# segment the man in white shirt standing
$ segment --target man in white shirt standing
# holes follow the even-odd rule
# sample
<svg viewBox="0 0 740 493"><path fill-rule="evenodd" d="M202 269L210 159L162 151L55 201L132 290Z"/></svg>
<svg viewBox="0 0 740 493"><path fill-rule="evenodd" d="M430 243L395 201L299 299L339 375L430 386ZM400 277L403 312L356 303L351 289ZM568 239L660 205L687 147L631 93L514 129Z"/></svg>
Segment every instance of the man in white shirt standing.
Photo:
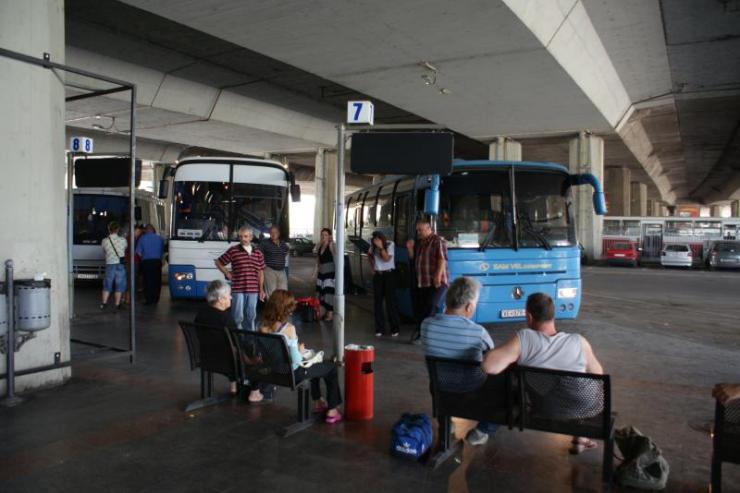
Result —
<svg viewBox="0 0 740 493"><path fill-rule="evenodd" d="M124 259L127 246L126 240L118 235L120 228L118 222L112 221L108 226L109 236L102 240L101 245L104 251L106 264L103 285L102 297L100 308L102 311L107 303L111 292L114 292L114 300L116 308L120 308L122 296L126 289L126 271L124 263Z"/></svg>

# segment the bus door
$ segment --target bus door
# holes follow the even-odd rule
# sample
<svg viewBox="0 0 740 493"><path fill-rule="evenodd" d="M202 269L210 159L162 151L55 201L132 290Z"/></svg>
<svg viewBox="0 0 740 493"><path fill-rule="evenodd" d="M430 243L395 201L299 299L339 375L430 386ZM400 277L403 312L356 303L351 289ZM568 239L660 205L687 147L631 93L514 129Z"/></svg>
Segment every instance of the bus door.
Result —
<svg viewBox="0 0 740 493"><path fill-rule="evenodd" d="M362 217L362 225L360 237L358 240L358 244L361 256L360 269L362 280L362 287L367 290L372 290L372 275L367 253L370 245L369 241L372 234L376 227L376 215L377 195L378 189L371 189L367 194L364 201Z"/></svg>
<svg viewBox="0 0 740 493"><path fill-rule="evenodd" d="M659 223L643 223L642 240L642 249L643 247L642 258L645 260L659 260L663 246L663 225Z"/></svg>
<svg viewBox="0 0 740 493"><path fill-rule="evenodd" d="M400 313L409 319L413 319L413 308L411 296L411 290L413 281L412 276L412 272L406 247L406 243L409 238L410 218L412 217L411 210L411 201L412 193L409 191L404 193L395 195L394 203L394 219L393 224L394 228L393 239L395 246L396 279L397 301Z"/></svg>

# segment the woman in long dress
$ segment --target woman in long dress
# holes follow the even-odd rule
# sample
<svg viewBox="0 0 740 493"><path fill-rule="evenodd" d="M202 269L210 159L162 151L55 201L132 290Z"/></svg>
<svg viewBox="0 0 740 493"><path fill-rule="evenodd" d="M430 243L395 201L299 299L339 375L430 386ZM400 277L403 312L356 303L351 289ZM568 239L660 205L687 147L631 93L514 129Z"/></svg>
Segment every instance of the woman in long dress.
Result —
<svg viewBox="0 0 740 493"><path fill-rule="evenodd" d="M331 229L323 228L320 234L320 241L317 251L317 264L315 273L316 281L316 288L323 313L323 320L330 321L333 319L333 306L335 290L335 258L336 254L335 243L333 242Z"/></svg>

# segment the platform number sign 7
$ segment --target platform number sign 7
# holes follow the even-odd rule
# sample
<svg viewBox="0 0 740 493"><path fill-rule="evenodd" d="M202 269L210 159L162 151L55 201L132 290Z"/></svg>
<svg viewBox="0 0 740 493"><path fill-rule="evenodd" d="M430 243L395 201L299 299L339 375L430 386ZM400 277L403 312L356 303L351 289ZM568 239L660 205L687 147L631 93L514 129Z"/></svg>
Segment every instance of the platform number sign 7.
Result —
<svg viewBox="0 0 740 493"><path fill-rule="evenodd" d="M348 101L347 106L347 123L352 124L368 124L372 125L374 122L374 106L372 102L368 101Z"/></svg>
<svg viewBox="0 0 740 493"><path fill-rule="evenodd" d="M70 141L70 151L77 153L93 153L93 139L85 137L72 137Z"/></svg>

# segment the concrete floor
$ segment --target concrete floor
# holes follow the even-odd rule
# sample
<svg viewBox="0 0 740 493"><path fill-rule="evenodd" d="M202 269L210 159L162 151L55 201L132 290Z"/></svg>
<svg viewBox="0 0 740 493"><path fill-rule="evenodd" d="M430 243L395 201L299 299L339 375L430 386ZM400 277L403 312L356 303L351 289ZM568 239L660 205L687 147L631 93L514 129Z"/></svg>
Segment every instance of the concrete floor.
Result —
<svg viewBox="0 0 740 493"><path fill-rule="evenodd" d="M183 413L184 404L198 397L198 374L189 372L185 344L175 321L193 319L198 302L172 302L164 295L161 305L140 307L137 363L132 367L124 358L100 360L107 353L74 343L73 379L63 387L37 392L24 405L11 409L0 409L0 492L91 491L307 491L424 491L581 492L600 491L601 450L575 457L567 453L569 437L542 433L501 430L486 447L465 447L462 455L436 471L389 456L390 427L403 411L432 412L421 348L390 339L377 340L373 335L369 297L348 297L346 342L375 344L377 350L375 418L369 422L346 422L336 426L321 424L287 439L278 439L273 430L293 419L294 394L281 389L274 404L249 405L236 401L190 414ZM655 439L672 467L667 492L707 492L711 446L707 427L713 416L712 384L722 381L740 381L740 335L738 330L740 273L591 267L584 269L584 304L578 321L560 323L560 329L585 334L613 380L613 401L618 426L633 425ZM106 344L126 345L127 314L96 311L96 289L79 289L74 337ZM293 260L291 286L298 294L311 288L305 277L311 268L310 259ZM301 329L311 347L331 346L330 333L312 324ZM725 492L740 491L740 466L725 465ZM491 327L494 341L503 342L516 327ZM227 383L217 378L217 391L225 391Z"/></svg>

